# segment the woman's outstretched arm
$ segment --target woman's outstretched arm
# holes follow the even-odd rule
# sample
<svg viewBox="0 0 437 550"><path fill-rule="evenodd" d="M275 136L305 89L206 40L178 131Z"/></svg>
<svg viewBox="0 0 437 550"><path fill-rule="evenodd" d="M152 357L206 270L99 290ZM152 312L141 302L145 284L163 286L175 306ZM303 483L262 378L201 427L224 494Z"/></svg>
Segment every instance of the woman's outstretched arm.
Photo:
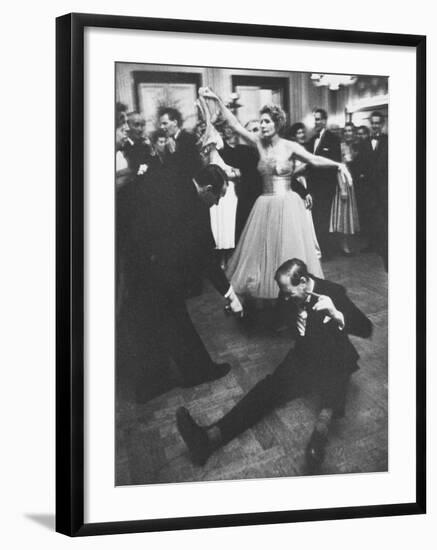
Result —
<svg viewBox="0 0 437 550"><path fill-rule="evenodd" d="M201 88L199 91L199 95L205 98L214 99L218 103L223 117L230 127L242 137L245 141L254 146L257 146L258 140L256 136L252 133L246 130L241 124L238 120L233 114L226 106L221 98L217 95L209 88Z"/></svg>
<svg viewBox="0 0 437 550"><path fill-rule="evenodd" d="M329 167L339 168L344 165L336 161L317 155L312 154L299 144L295 142L289 142L292 146L292 150L296 158L311 165L315 167Z"/></svg>
<svg viewBox="0 0 437 550"><path fill-rule="evenodd" d="M349 172L345 164L337 162L327 158L317 155L315 155L309 152L302 146L294 142L290 142L292 149L293 154L300 160L309 164L314 167L319 168L337 168L341 174L345 177L348 182L351 178Z"/></svg>

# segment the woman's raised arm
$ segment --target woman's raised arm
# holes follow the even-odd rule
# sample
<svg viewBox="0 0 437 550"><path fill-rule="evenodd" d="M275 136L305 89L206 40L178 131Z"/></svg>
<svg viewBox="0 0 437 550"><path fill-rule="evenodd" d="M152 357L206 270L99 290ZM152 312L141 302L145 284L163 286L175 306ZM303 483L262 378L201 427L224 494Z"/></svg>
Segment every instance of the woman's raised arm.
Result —
<svg viewBox="0 0 437 550"><path fill-rule="evenodd" d="M242 137L245 141L254 146L257 146L258 140L256 136L251 132L245 129L238 120L233 114L226 106L221 98L217 95L209 88L199 88L199 95L205 98L214 99L218 104L223 117L230 127Z"/></svg>

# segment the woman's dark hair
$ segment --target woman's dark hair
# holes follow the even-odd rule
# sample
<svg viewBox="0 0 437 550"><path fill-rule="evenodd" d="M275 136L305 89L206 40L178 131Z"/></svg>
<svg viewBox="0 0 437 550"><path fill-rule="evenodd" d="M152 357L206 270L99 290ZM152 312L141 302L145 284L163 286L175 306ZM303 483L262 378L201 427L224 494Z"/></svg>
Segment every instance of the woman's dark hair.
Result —
<svg viewBox="0 0 437 550"><path fill-rule="evenodd" d="M224 184L228 182L228 179L223 169L219 166L215 164L209 164L201 169L196 175L194 179L199 187L205 187L211 184L212 189L215 194L219 195L222 189Z"/></svg>
<svg viewBox="0 0 437 550"><path fill-rule="evenodd" d="M267 114L271 118L274 123L277 132L281 131L285 127L286 121L286 115L282 108L277 105L270 104L262 107L260 111L260 115Z"/></svg>
<svg viewBox="0 0 437 550"><path fill-rule="evenodd" d="M306 264L302 260L295 258L283 262L280 267L276 270L274 278L277 283L279 278L284 275L290 276L291 285L296 286L299 284L302 277L309 279L309 275L308 270Z"/></svg>
<svg viewBox="0 0 437 550"><path fill-rule="evenodd" d="M167 138L167 136L166 132L162 129L158 129L152 133L151 138L152 142L155 143L157 142L159 138Z"/></svg>
<svg viewBox="0 0 437 550"><path fill-rule="evenodd" d="M289 140L296 141L297 132L301 130L307 131L305 125L301 122L296 122L284 131L284 137Z"/></svg>
<svg viewBox="0 0 437 550"><path fill-rule="evenodd" d="M124 103L120 102L116 102L115 109L115 125L117 129L125 120L122 121L121 118L123 114L126 115L127 113L127 107Z"/></svg>
<svg viewBox="0 0 437 550"><path fill-rule="evenodd" d="M167 114L170 120L174 121L175 119L177 122L179 127L182 127L182 116L180 112L180 111L175 108L171 107L161 107L158 112L158 116L161 117Z"/></svg>
<svg viewBox="0 0 437 550"><path fill-rule="evenodd" d="M360 130L364 132L367 136L368 137L370 136L370 132L368 127L364 125L362 125L358 127L358 130Z"/></svg>

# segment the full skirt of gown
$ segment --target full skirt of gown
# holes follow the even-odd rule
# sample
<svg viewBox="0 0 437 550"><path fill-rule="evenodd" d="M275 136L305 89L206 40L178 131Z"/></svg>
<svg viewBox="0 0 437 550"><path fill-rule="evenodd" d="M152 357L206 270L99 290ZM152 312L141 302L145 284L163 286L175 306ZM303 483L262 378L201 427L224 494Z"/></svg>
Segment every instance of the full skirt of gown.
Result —
<svg viewBox="0 0 437 550"><path fill-rule="evenodd" d="M274 278L275 272L280 265L287 260L297 258L305 262L309 272L318 277L323 279L323 274L315 243L315 234L311 219L300 196L296 193L290 190L284 194L265 194L258 197L250 214L236 249L230 260L226 273L234 289L239 295L256 298L267 299L275 299L278 295L278 288Z"/></svg>

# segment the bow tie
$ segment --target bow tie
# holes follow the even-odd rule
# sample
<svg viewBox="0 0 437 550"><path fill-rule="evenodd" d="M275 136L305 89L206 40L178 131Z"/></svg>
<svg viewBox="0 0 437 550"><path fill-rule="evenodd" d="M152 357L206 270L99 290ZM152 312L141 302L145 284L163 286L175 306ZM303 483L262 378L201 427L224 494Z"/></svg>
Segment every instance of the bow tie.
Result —
<svg viewBox="0 0 437 550"><path fill-rule="evenodd" d="M375 135L371 138L374 140L378 140L380 139L380 135L378 134L379 135Z"/></svg>

